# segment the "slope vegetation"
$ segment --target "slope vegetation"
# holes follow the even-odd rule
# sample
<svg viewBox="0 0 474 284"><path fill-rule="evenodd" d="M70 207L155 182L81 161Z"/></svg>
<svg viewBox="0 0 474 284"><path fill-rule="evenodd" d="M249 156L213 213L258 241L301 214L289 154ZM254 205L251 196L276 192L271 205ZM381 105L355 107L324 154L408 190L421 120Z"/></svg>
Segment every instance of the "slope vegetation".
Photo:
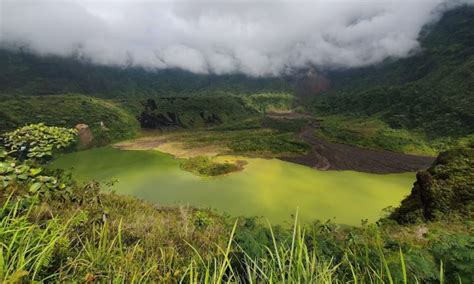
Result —
<svg viewBox="0 0 474 284"><path fill-rule="evenodd" d="M54 125L68 127L73 127L77 124L84 123L89 126L95 138L95 145L103 145L121 139L133 137L139 131L139 125L136 119L129 113L112 102L86 96L73 94L66 95L36 96L4 96L0 102L0 132L8 131L27 124L34 123L43 122L49 125Z"/></svg>
<svg viewBox="0 0 474 284"><path fill-rule="evenodd" d="M198 96L242 94L290 91L291 87L283 78L252 78L241 74L220 76L216 75L201 75L179 70L146 70L129 66L97 66L76 57L65 58L52 56L39 56L32 54L27 50L13 51L7 47L0 47L0 93L5 93L25 95L42 95L72 93L80 93L94 96L111 98L126 97L138 97L142 98L165 96Z"/></svg>
<svg viewBox="0 0 474 284"><path fill-rule="evenodd" d="M469 145L441 153L431 167L425 171L421 171L417 173L417 179L411 193L393 213L392 218L402 223L410 223L418 221L431 221L444 218L449 214L457 214L472 219L474 211L474 141Z"/></svg>
<svg viewBox="0 0 474 284"><path fill-rule="evenodd" d="M121 104L126 108L132 111L138 118L143 128L183 127L184 128L208 127L223 124L233 123L261 116L265 111L278 110L280 111L292 108L294 96L286 93L260 93L243 96L201 96L150 98L142 101L135 99L129 99L121 100Z"/></svg>
<svg viewBox="0 0 474 284"><path fill-rule="evenodd" d="M319 113L334 114L362 117L378 117L390 127L396 129L408 129L418 131L427 134L429 138L440 137L459 137L474 134L474 7L466 6L447 12L437 24L427 27L421 37L421 50L413 56L397 61L389 60L378 66L355 70L334 72L328 75L332 78L333 89L326 93L315 98L313 102L314 110Z"/></svg>

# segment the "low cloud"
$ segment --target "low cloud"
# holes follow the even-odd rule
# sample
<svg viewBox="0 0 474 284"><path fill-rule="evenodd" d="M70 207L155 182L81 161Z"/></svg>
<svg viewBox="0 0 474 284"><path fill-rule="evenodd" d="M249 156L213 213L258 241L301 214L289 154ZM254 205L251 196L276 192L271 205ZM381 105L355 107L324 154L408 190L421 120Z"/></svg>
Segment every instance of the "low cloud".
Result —
<svg viewBox="0 0 474 284"><path fill-rule="evenodd" d="M405 57L419 49L418 36L424 25L436 20L442 12L459 4L473 1L424 0L380 1L357 1L353 0L311 1L270 0L266 1L182 0L157 1L107 0L98 1L86 0L35 0L31 1L15 0L0 0L0 43L11 46L26 46L38 54L51 54L63 56L75 55L99 64L123 66L139 66L149 69L179 68L198 73L213 73L218 74L243 73L253 76L279 75L287 71L312 65L322 68L346 68L364 66L379 62L389 57Z"/></svg>

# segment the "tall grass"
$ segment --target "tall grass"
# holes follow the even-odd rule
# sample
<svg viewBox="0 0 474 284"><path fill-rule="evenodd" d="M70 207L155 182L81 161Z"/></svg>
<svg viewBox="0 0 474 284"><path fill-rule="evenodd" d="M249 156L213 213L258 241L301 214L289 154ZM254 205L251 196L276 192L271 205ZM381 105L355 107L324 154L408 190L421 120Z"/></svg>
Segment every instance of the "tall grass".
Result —
<svg viewBox="0 0 474 284"><path fill-rule="evenodd" d="M225 245L215 243L215 251L204 254L194 245L185 241L193 253L184 259L179 259L177 249L160 247L147 247L141 244L141 239L134 242L124 240L121 221L113 227L108 221L92 225L87 232L75 232L74 226L55 217L40 225L31 222L30 209L20 209L20 204L6 202L0 212L2 218L0 222L0 283L14 283L24 281L70 282L74 281L122 283L146 283L150 282L179 283L391 283L418 283L416 276L411 274L407 267L402 249L400 249L398 258L391 257L390 262L384 252L381 237L376 237L376 257L369 257L368 247L360 251L347 247L342 258L325 256L317 249L318 243L311 239L306 229L298 223L297 212L290 236L284 238L276 234L269 223L270 244L261 246L259 256L252 256L235 239L238 224L236 220ZM444 284L444 267L441 262L439 274L439 282Z"/></svg>
<svg viewBox="0 0 474 284"><path fill-rule="evenodd" d="M262 258L254 259L243 251L244 255L246 256L245 261L248 265L247 280L251 283L257 283L262 281L270 283L334 283L336 280L336 273L340 265L339 263L335 263L333 259L324 259L318 256L315 250L310 250L305 241L306 231L298 225L296 216L291 238L289 241L277 241L275 234L271 226L269 225L270 232L271 232L272 246L263 248L267 252Z"/></svg>
<svg viewBox="0 0 474 284"><path fill-rule="evenodd" d="M398 274L391 269L393 263L388 262L382 249L382 245L379 237L377 242L378 252L378 263L376 264L367 259L362 259L351 250L347 251L344 258L339 261L319 255L316 249L310 249L306 240L308 236L305 230L298 224L297 213L290 240L278 241L273 229L269 224L272 242L271 246L263 246L264 254L257 258L252 257L232 239L235 233L236 226L235 224L226 249L219 249L220 253L207 262L196 252L200 261L191 263L181 278L181 282L190 283L391 283L414 283L409 281L406 265L403 253L400 248L398 265L402 272ZM442 284L443 273L441 265L440 280ZM345 271L345 267L349 268L350 272ZM414 276L413 281L418 282Z"/></svg>
<svg viewBox="0 0 474 284"><path fill-rule="evenodd" d="M55 277L55 272L49 273L51 259L54 249L56 249L64 239L64 236L68 223L60 223L55 219L48 222L41 227L28 220L32 205L27 209L25 214L19 202L13 203L6 202L0 210L0 283L18 283L21 279L26 278L30 279L31 281L42 280Z"/></svg>

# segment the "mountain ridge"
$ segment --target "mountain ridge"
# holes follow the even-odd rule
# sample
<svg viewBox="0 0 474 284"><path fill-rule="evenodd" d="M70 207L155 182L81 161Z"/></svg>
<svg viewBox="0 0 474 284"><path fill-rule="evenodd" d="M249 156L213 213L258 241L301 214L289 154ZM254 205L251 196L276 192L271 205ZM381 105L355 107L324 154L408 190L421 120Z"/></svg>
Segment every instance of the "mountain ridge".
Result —
<svg viewBox="0 0 474 284"><path fill-rule="evenodd" d="M22 51L16 52L0 49L0 95L41 95L77 93L98 97L117 99L131 98L143 101L154 97L203 96L216 97L230 95L245 95L259 93L288 93L296 95L301 106L317 115L333 114L360 117L376 117L395 129L419 130L430 137L461 137L474 134L474 6L462 6L445 13L438 22L427 27L420 36L422 51L403 59L386 61L380 64L363 68L324 72L312 67L283 77L265 78L254 78L241 74L220 76L216 75L199 75L180 70L166 70L151 72L138 68L119 68L92 65L73 58L41 57Z"/></svg>

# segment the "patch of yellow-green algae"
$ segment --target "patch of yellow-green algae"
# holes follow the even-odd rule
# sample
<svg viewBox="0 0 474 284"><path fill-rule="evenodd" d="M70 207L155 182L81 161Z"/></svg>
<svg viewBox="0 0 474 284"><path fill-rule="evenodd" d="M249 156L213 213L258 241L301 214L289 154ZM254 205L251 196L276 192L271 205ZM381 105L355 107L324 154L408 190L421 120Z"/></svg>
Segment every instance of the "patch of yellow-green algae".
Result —
<svg viewBox="0 0 474 284"><path fill-rule="evenodd" d="M143 199L165 205L174 204L185 204L195 206L214 208L220 212L226 212L232 215L263 216L275 224L283 224L290 220L291 215L299 208L299 216L303 222L309 222L315 219L327 220L332 219L339 223L358 225L363 218L375 222L381 215L382 209L391 206L397 206L404 196L408 195L415 177L414 173L380 175L348 171L319 171L306 167L274 159L244 158L248 163L243 170L229 175L214 177L200 177L180 169L181 160L168 155L154 151L123 151L109 147L104 147L60 156L51 166L70 169L76 177L84 181L92 179L103 181L118 180L113 189L118 193L133 195ZM238 160L240 157L220 156L215 159L226 161Z"/></svg>

